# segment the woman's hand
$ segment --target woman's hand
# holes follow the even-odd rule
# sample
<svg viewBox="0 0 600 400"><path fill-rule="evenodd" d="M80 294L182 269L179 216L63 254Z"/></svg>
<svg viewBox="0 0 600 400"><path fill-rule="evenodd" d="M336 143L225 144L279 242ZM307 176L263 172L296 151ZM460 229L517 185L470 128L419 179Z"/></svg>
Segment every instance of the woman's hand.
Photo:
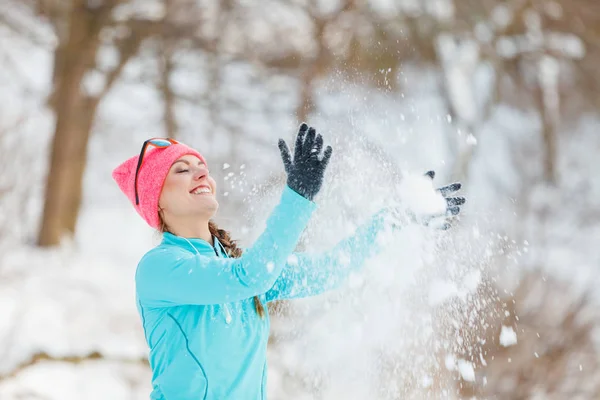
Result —
<svg viewBox="0 0 600 400"><path fill-rule="evenodd" d="M397 203L389 208L388 219L392 226L396 228L415 223L434 228L444 230L449 229L461 211L461 207L467 199L453 195L463 187L460 183L455 183L435 189L431 182L435 177L435 171L429 171L423 176L406 175L398 188Z"/></svg>
<svg viewBox="0 0 600 400"><path fill-rule="evenodd" d="M445 215L441 216L442 215L433 216L427 221L426 225L437 225L438 228L445 230L450 228L452 220L461 212L460 208L466 201L465 197L458 196L448 197L454 194L461 189L462 185L460 182L456 182L436 189L444 198L446 202L446 210ZM430 223L437 217L438 219L443 216L444 220L442 224L434 224ZM435 177L435 171L428 171L425 175L433 180Z"/></svg>
<svg viewBox="0 0 600 400"><path fill-rule="evenodd" d="M324 150L322 158L323 139L320 134L317 135L315 129L302 122L299 129L295 144L293 161L290 155L290 151L287 145L283 139L279 139L279 147L287 176L287 185L299 194L309 200L313 200L314 196L318 193L322 185L324 173L332 153L332 149L330 145Z"/></svg>

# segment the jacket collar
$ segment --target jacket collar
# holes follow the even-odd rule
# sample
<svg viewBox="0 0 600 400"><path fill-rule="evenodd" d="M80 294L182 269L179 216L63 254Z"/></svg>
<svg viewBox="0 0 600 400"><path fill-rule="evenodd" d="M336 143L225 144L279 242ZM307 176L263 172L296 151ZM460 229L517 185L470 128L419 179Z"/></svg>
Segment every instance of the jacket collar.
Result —
<svg viewBox="0 0 600 400"><path fill-rule="evenodd" d="M213 236L214 247L204 239L196 238L184 238L165 231L163 234L162 244L179 246L194 253L197 252L204 255L217 255L220 257L227 257L227 254L223 246L215 236Z"/></svg>

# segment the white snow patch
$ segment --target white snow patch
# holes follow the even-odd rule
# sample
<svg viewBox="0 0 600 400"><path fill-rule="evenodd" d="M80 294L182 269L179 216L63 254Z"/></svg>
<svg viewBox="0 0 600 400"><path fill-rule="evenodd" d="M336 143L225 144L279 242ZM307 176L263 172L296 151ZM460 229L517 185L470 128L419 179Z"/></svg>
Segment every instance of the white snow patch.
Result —
<svg viewBox="0 0 600 400"><path fill-rule="evenodd" d="M479 353L480 362L481 362L483 366L487 366L487 363L485 359L484 358L482 353Z"/></svg>
<svg viewBox="0 0 600 400"><path fill-rule="evenodd" d="M291 266L297 266L299 261L297 256L295 254L291 254L287 259L287 264Z"/></svg>
<svg viewBox="0 0 600 400"><path fill-rule="evenodd" d="M500 37L496 42L496 51L500 57L507 58L509 59L514 57L518 54L519 50L518 46L514 39L509 37Z"/></svg>
<svg viewBox="0 0 600 400"><path fill-rule="evenodd" d="M266 264L267 270L270 274L273 271L274 267L274 263L271 261L270 261Z"/></svg>
<svg viewBox="0 0 600 400"><path fill-rule="evenodd" d="M432 180L428 176L407 174L403 178L398 187L400 201L402 202L403 206L411 210L418 217L423 217L429 215L437 215L445 213L447 206L445 199L439 192L435 190Z"/></svg>
<svg viewBox="0 0 600 400"><path fill-rule="evenodd" d="M95 69L94 69L87 72L84 77L82 81L82 89L84 93L90 96L97 96L103 91L106 84L106 76L101 72Z"/></svg>
<svg viewBox="0 0 600 400"><path fill-rule="evenodd" d="M474 292L481 283L482 278L480 270L475 269L468 273L464 278L463 284L464 288L470 292Z"/></svg>
<svg viewBox="0 0 600 400"><path fill-rule="evenodd" d="M546 39L546 46L552 50L563 54L568 57L575 59L582 59L586 53L585 45L581 38L571 33L562 33L552 32L547 34Z"/></svg>
<svg viewBox="0 0 600 400"><path fill-rule="evenodd" d="M458 370L462 378L466 381L470 382L474 382L475 380L475 373L473 365L471 362L462 359L458 359Z"/></svg>
<svg viewBox="0 0 600 400"><path fill-rule="evenodd" d="M456 370L457 365L456 364L456 358L451 354L447 354L445 358L445 366L447 370L452 371Z"/></svg>
<svg viewBox="0 0 600 400"><path fill-rule="evenodd" d="M512 11L507 5L503 4L499 4L494 7L491 14L492 20L498 28L504 28L510 24L514 16Z"/></svg>
<svg viewBox="0 0 600 400"><path fill-rule="evenodd" d="M512 327L504 326L502 326L502 329L500 335L500 344L505 347L508 347L517 343L517 337L516 333L513 329Z"/></svg>
<svg viewBox="0 0 600 400"><path fill-rule="evenodd" d="M428 304L433 307L441 304L453 297L458 295L459 291L457 285L453 282L441 280L437 280L432 282L429 289Z"/></svg>
<svg viewBox="0 0 600 400"><path fill-rule="evenodd" d="M477 145L477 140L475 136L473 134L469 133L467 136L466 141L467 144L471 146L473 146Z"/></svg>
<svg viewBox="0 0 600 400"><path fill-rule="evenodd" d="M421 384L423 388L429 388L433 383L433 378L427 375L425 376L423 376L422 379Z"/></svg>

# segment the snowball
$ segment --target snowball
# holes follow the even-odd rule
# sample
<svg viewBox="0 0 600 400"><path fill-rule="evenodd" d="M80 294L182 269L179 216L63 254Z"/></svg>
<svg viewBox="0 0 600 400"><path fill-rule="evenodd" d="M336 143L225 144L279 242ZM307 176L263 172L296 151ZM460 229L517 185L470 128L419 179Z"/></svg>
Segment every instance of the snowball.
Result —
<svg viewBox="0 0 600 400"><path fill-rule="evenodd" d="M458 369L461 376L464 380L470 382L474 382L475 380L475 374L473 364L470 362L465 360L459 359L458 362Z"/></svg>
<svg viewBox="0 0 600 400"><path fill-rule="evenodd" d="M429 388L433 383L433 379L429 376L425 375L427 376L423 376L421 380L421 386L424 388Z"/></svg>
<svg viewBox="0 0 600 400"><path fill-rule="evenodd" d="M480 361L483 366L487 366L487 363L485 359L484 358L482 353L479 353L479 355Z"/></svg>
<svg viewBox="0 0 600 400"><path fill-rule="evenodd" d="M445 365L447 369L447 370L452 371L456 369L456 360L454 356L450 354L448 354L445 358Z"/></svg>
<svg viewBox="0 0 600 400"><path fill-rule="evenodd" d="M469 133L466 139L466 143L471 146L475 146L477 144L477 140L473 134Z"/></svg>
<svg viewBox="0 0 600 400"><path fill-rule="evenodd" d="M271 261L266 264L267 270L270 274L273 271L274 267L274 263Z"/></svg>
<svg viewBox="0 0 600 400"><path fill-rule="evenodd" d="M400 202L418 216L429 215L444 214L446 210L447 206L445 199L433 186L433 182L428 176L414 175L405 175L398 187Z"/></svg>
<svg viewBox="0 0 600 400"><path fill-rule="evenodd" d="M299 261L297 255L293 254L291 254L287 259L287 264L291 266L297 266Z"/></svg>
<svg viewBox="0 0 600 400"><path fill-rule="evenodd" d="M502 326L502 328L500 336L500 344L505 347L507 347L513 345L517 343L517 337L512 327Z"/></svg>

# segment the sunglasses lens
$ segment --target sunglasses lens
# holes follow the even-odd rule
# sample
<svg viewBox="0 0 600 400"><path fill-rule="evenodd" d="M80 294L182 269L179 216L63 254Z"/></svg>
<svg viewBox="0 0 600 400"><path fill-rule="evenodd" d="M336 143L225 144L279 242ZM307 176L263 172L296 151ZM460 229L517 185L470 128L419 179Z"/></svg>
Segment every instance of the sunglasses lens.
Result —
<svg viewBox="0 0 600 400"><path fill-rule="evenodd" d="M172 144L170 141L162 139L152 139L154 140L150 140L150 143L158 147L167 147L171 145Z"/></svg>

